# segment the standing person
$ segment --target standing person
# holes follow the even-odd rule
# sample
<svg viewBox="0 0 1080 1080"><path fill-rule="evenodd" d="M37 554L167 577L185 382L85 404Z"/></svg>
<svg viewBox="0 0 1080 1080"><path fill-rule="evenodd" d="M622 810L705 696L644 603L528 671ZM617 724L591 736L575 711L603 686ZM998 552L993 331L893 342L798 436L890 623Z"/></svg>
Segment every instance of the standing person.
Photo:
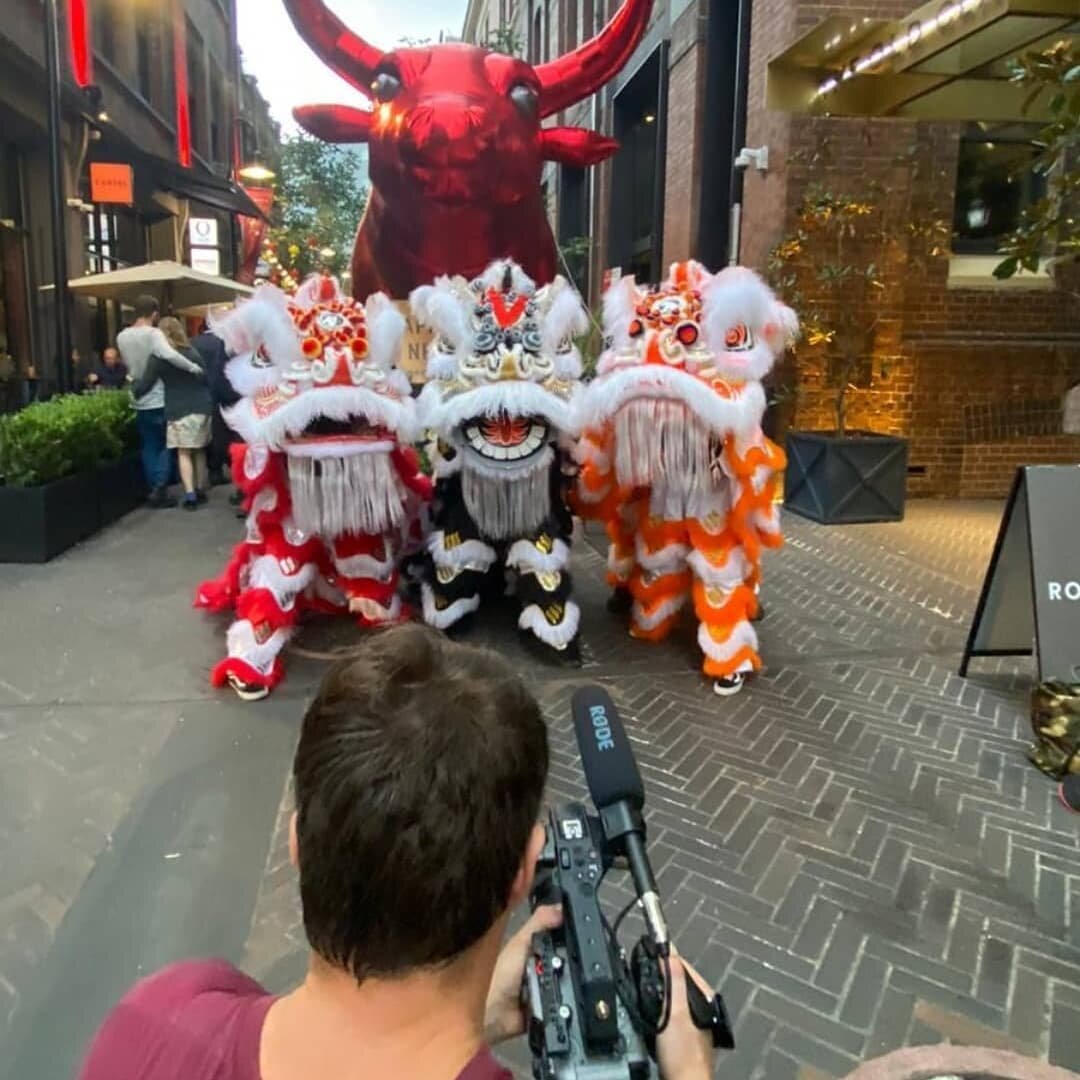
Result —
<svg viewBox="0 0 1080 1080"><path fill-rule="evenodd" d="M204 326L203 331L191 340L192 345L202 358L213 405L211 440L207 453L210 483L213 487L229 483L224 471L229 463L229 446L238 438L225 422L221 413L221 409L236 404L240 398L229 382L225 374L225 367L230 357L223 340Z"/></svg>
<svg viewBox="0 0 1080 1080"><path fill-rule="evenodd" d="M134 381L138 382L145 373L151 357L155 356L180 370L201 375L202 369L196 362L182 355L170 345L159 328L160 308L157 299L144 294L135 300L135 323L118 334L117 345L122 359ZM136 394L134 402L146 481L151 491L149 506L156 508L174 507L176 503L167 493L170 460L166 442L166 425L164 405L164 386L159 378L142 395Z"/></svg>
<svg viewBox="0 0 1080 1080"><path fill-rule="evenodd" d="M103 353L101 362L90 376L88 381L95 389L121 389L126 385L128 377L128 370L125 364L120 359L119 351L114 347L107 347Z"/></svg>
<svg viewBox="0 0 1080 1080"><path fill-rule="evenodd" d="M87 387L90 377L91 370L85 362L79 349L76 347L71 350L71 392L76 393L82 393Z"/></svg>
<svg viewBox="0 0 1080 1080"><path fill-rule="evenodd" d="M164 410L166 422L166 447L178 452L180 477L185 493L182 506L186 510L193 510L207 499L206 491L208 484L206 448L210 441L212 403L201 356L191 345L182 324L177 318L167 317L160 322L160 328L170 347L196 365L196 374L180 370L155 353L150 359L143 376L135 381L133 391L137 398L142 396L160 380L164 385Z"/></svg>

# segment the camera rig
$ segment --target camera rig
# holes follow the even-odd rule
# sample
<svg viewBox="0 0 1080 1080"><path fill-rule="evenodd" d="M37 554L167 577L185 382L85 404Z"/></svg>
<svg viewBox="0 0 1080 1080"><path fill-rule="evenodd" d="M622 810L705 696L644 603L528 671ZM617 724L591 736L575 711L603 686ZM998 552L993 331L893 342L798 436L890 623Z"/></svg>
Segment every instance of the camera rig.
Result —
<svg viewBox="0 0 1080 1080"><path fill-rule="evenodd" d="M667 1026L671 1004L670 942L644 845L645 827L640 812L644 789L611 698L603 691L592 686L575 694L573 711L587 779L598 816L579 803L567 803L550 810L544 849L539 858L530 905L562 904L563 925L534 935L524 988L533 1071L536 1080L646 1080L653 1075L657 1036ZM631 870L646 929L628 957L618 941L618 928L630 904L612 926L601 909L598 892L608 870L625 862ZM687 974L686 987L692 1020L699 1029L711 1032L714 1048L733 1048L733 1036L721 996L707 997Z"/></svg>

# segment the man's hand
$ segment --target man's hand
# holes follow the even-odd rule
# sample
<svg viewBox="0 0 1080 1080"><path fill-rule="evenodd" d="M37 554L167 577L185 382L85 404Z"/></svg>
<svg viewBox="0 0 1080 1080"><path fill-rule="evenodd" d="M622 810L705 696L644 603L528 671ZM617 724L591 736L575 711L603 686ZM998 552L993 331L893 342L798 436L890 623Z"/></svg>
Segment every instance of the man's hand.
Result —
<svg viewBox="0 0 1080 1080"><path fill-rule="evenodd" d="M538 907L526 923L505 945L499 955L488 994L485 1013L485 1039L489 1046L523 1034L525 1030L525 1020L521 1003L522 980L530 951L532 936L539 931L561 926L563 915L561 907L555 906Z"/></svg>
<svg viewBox="0 0 1080 1080"><path fill-rule="evenodd" d="M679 957L673 946L670 960L672 1001L669 1021L663 1032L657 1036L657 1059L661 1077L665 1080L711 1080L714 1053L710 1032L698 1029L694 1024L690 1014L685 981L684 968L708 998L713 992L705 981L692 967Z"/></svg>

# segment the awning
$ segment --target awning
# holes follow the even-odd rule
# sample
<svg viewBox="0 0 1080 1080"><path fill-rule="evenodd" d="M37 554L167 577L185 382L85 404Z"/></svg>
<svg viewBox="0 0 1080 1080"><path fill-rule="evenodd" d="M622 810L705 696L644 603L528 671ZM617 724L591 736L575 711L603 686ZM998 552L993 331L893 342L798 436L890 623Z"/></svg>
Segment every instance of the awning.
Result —
<svg viewBox="0 0 1080 1080"><path fill-rule="evenodd" d="M1045 116L1047 101L1037 99L1024 111L1030 88L1009 83L1009 60L1022 51L1043 49L1080 31L1080 0L936 0L912 11L906 18L891 21L845 16L831 16L768 64L767 107L788 112L841 116L893 116L914 119L1000 121L1039 120Z"/></svg>
<svg viewBox="0 0 1080 1080"><path fill-rule="evenodd" d="M149 263L71 279L68 284L73 294L117 301L130 304L141 294L155 295L166 311L171 310L177 313L196 313L205 307L234 301L253 292L252 288L232 280L211 275L171 261L157 261ZM42 287L44 292L53 288L52 284Z"/></svg>
<svg viewBox="0 0 1080 1080"><path fill-rule="evenodd" d="M194 200L216 209L264 220L269 220L243 189L199 166L186 169L177 162L145 151L110 122L101 122L96 124L102 137L91 144L90 159L97 161L113 161L129 163L135 168L137 195L155 189L168 191L183 198Z"/></svg>

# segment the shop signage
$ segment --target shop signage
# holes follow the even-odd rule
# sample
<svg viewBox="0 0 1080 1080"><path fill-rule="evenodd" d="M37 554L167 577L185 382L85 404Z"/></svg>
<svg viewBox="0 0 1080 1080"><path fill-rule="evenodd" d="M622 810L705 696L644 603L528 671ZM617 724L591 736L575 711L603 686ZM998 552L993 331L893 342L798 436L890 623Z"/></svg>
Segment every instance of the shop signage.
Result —
<svg viewBox="0 0 1080 1080"><path fill-rule="evenodd" d="M92 162L89 167L90 173L91 201L95 203L104 203L132 205L134 201L133 167L126 164Z"/></svg>
<svg viewBox="0 0 1080 1080"><path fill-rule="evenodd" d="M1028 466L1018 470L1010 493L959 671L965 677L971 657L1036 654L1040 680L1080 681L1080 545L1075 541L1080 517L1080 465L1074 466Z"/></svg>
<svg viewBox="0 0 1080 1080"><path fill-rule="evenodd" d="M193 269L200 272L220 277L220 251L215 248L192 248L190 262Z"/></svg>
<svg viewBox="0 0 1080 1080"><path fill-rule="evenodd" d="M214 248L218 247L218 221L214 218L189 218L189 238L192 248L201 247Z"/></svg>
<svg viewBox="0 0 1080 1080"><path fill-rule="evenodd" d="M397 301L396 305L406 321L406 330L403 340L399 366L406 374L412 383L422 383L426 376L427 350L434 333L429 329L421 326L413 314L407 301Z"/></svg>

